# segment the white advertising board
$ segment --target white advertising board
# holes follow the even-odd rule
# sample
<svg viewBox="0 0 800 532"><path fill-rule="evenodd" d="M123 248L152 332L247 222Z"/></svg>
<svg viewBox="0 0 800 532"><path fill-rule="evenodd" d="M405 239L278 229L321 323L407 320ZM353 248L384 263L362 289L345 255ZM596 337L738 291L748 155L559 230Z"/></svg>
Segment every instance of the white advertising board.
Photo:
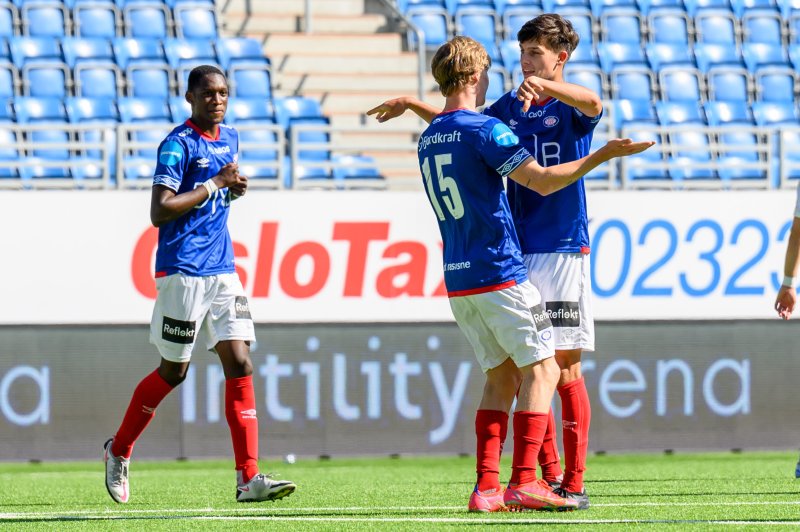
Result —
<svg viewBox="0 0 800 532"><path fill-rule="evenodd" d="M230 225L239 270L256 321L268 323L452 321L441 274L441 241L427 200L422 192L281 192L255 191L232 205ZM783 256L794 204L794 193L789 191L744 192L589 192L589 207L595 318L601 320L772 318L772 302L782 275ZM0 324L36 324L149 323L155 292L153 265L157 231L149 225L149 192L105 192L41 191L0 193L0 238L2 286L0 290Z"/></svg>

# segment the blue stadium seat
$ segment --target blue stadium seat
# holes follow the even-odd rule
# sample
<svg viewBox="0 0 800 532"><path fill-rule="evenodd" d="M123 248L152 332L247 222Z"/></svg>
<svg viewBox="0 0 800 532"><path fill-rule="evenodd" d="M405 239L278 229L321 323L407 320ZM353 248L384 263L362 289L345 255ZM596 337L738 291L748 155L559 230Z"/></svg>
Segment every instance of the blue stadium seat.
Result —
<svg viewBox="0 0 800 532"><path fill-rule="evenodd" d="M543 13L541 3L537 0L498 0L496 8L497 12L500 16L503 30L503 35L505 39L516 40L517 33L526 22Z"/></svg>
<svg viewBox="0 0 800 532"><path fill-rule="evenodd" d="M498 35L498 23L494 9L486 6L470 6L460 6L456 9L455 16L455 26L456 34L468 36L483 44L487 50L491 50L495 47L496 35Z"/></svg>
<svg viewBox="0 0 800 532"><path fill-rule="evenodd" d="M571 23L575 32L579 35L581 45L590 47L597 41L594 26L594 20L591 13L588 9L577 7L564 7L559 10L559 14Z"/></svg>
<svg viewBox="0 0 800 532"><path fill-rule="evenodd" d="M585 9L591 11L591 4L590 0L543 0L542 5L543 11L546 13L551 13L556 12L561 13L563 9L572 8L576 8Z"/></svg>
<svg viewBox="0 0 800 532"><path fill-rule="evenodd" d="M123 7L124 35L136 38L147 38L164 39L171 36L172 21L169 8L166 5L158 3L129 3Z"/></svg>
<svg viewBox="0 0 800 532"><path fill-rule="evenodd" d="M731 66L744 68L744 63L740 51L736 48L723 44L715 43L697 42L694 47L695 60L698 67L702 72L706 73L712 68L722 66L731 67Z"/></svg>
<svg viewBox="0 0 800 532"><path fill-rule="evenodd" d="M600 19L601 40L607 42L640 43L642 39L644 25L644 21L641 15L637 9L627 8L619 7L621 8L606 8L603 12Z"/></svg>
<svg viewBox="0 0 800 532"><path fill-rule="evenodd" d="M380 172L373 157L362 155L351 155L335 155L332 160L338 165L333 168L333 179L340 182L338 186L347 187L348 185L347 181L362 181L372 182L379 185L385 186L385 178Z"/></svg>
<svg viewBox="0 0 800 532"><path fill-rule="evenodd" d="M234 61L227 72L227 76L230 87L230 91L233 96L240 97L258 97L266 99L272 99L271 78L271 72L269 64L261 61Z"/></svg>
<svg viewBox="0 0 800 532"><path fill-rule="evenodd" d="M758 150L760 144L758 136L751 130L744 130L737 126L721 127L717 135L719 149L717 155L717 172L720 178L724 182L735 180L767 180L767 173L765 169L760 169L758 163L762 160Z"/></svg>
<svg viewBox="0 0 800 532"><path fill-rule="evenodd" d="M499 49L503 65L507 72L512 72L520 63L520 49L518 41L510 39L500 43Z"/></svg>
<svg viewBox="0 0 800 532"><path fill-rule="evenodd" d="M732 6L730 0L684 0L685 8L690 17L695 17L698 11L708 9L720 9L725 11L732 12Z"/></svg>
<svg viewBox="0 0 800 532"><path fill-rule="evenodd" d="M710 8L698 10L694 17L695 38L698 42L717 43L735 47L740 41L740 30L739 23L732 11L721 9Z"/></svg>
<svg viewBox="0 0 800 532"><path fill-rule="evenodd" d="M91 124L95 127L80 132L79 140L85 143L103 142L103 131L106 131L106 148L109 153L110 171L113 177L115 173L116 149L116 135L114 129L119 119L119 115L115 100L111 98L96 98L74 97L65 100L67 114L70 124ZM82 150L84 158L79 165L72 165L72 172L75 177L87 178L100 176L102 172L101 161L101 151L93 149ZM79 169L85 164L90 164L89 168L85 172Z"/></svg>
<svg viewBox="0 0 800 532"><path fill-rule="evenodd" d="M751 43L743 43L742 48L742 54L746 67L751 73L755 73L759 69L766 66L789 66L789 58L787 49L780 45L764 43Z"/></svg>
<svg viewBox="0 0 800 532"><path fill-rule="evenodd" d="M706 77L708 96L710 100L716 100L728 102L747 102L752 100L752 82L749 73L743 67L731 66L719 66L710 68L707 72Z"/></svg>
<svg viewBox="0 0 800 532"><path fill-rule="evenodd" d="M787 32L782 19L780 13L777 9L745 9L742 15L741 20L742 41L747 42L769 43L776 45L780 45L784 42Z"/></svg>
<svg viewBox="0 0 800 532"><path fill-rule="evenodd" d="M113 2L100 0L75 0L68 4L72 9L72 17L74 28L74 36L114 39L121 32L122 26L121 12Z"/></svg>
<svg viewBox="0 0 800 532"><path fill-rule="evenodd" d="M446 10L447 6L444 0L396 0L397 5L399 10L403 13L407 13L410 8L414 8L418 6L429 7L433 7L440 8Z"/></svg>
<svg viewBox="0 0 800 532"><path fill-rule="evenodd" d="M323 117L321 106L317 100L310 98L298 96L289 96L291 97L274 98L275 114L276 122L285 129L288 129L290 120L294 118L305 117Z"/></svg>
<svg viewBox="0 0 800 532"><path fill-rule="evenodd" d="M417 5L419 6L409 7L406 13L407 18L424 33L425 45L426 49L431 50L435 50L442 44L449 39L451 33L450 24L450 18L446 9L433 6ZM417 37L413 31L409 30L407 35L409 44L413 47L416 47Z"/></svg>
<svg viewBox="0 0 800 532"><path fill-rule="evenodd" d="M168 98L169 106L173 122L177 124L182 123L191 117L192 112L190 103L185 99L185 95L181 95L177 96L172 96ZM227 113L225 119L225 123L230 123L230 114Z"/></svg>
<svg viewBox="0 0 800 532"><path fill-rule="evenodd" d="M658 125L658 119L653 104L650 100L638 99L640 100L617 99L612 101L613 109L614 126L617 130L621 130L626 127L632 124L637 124Z"/></svg>
<svg viewBox="0 0 800 532"><path fill-rule="evenodd" d="M177 3L173 10L173 15L177 37L191 39L216 39L218 35L216 15L213 4L209 4L193 2Z"/></svg>
<svg viewBox="0 0 800 532"><path fill-rule="evenodd" d="M489 84L486 96L486 100L487 104L492 102L498 99L507 92L506 87L509 83L506 71L500 67L492 66L488 72L489 78Z"/></svg>
<svg viewBox="0 0 800 532"><path fill-rule="evenodd" d="M682 8L666 7L659 7L651 10L647 17L649 32L649 41L654 42L673 43L685 46L693 41L693 33L691 24L691 20L688 15Z"/></svg>
<svg viewBox="0 0 800 532"><path fill-rule="evenodd" d="M0 179L7 178L14 178L18 177L18 170L5 165L9 163L15 162L20 159L20 155L15 146L17 145L17 136L14 131L7 127L1 127L5 122L0 122Z"/></svg>
<svg viewBox="0 0 800 532"><path fill-rule="evenodd" d="M751 9L761 9L779 11L780 7L777 0L731 0L731 4L734 12L737 17L743 17L745 12Z"/></svg>
<svg viewBox="0 0 800 532"><path fill-rule="evenodd" d="M793 69L789 67L773 66L758 69L754 75L755 93L757 99L763 101L795 101L798 85L797 75Z"/></svg>
<svg viewBox="0 0 800 532"><path fill-rule="evenodd" d="M17 34L20 25L18 8L15 5L6 1L0 2L0 37L11 37Z"/></svg>
<svg viewBox="0 0 800 532"><path fill-rule="evenodd" d="M599 60L594 46L590 43L585 43L581 41L574 51L572 51L569 58L569 64L584 63L600 67Z"/></svg>
<svg viewBox="0 0 800 532"><path fill-rule="evenodd" d="M622 8L634 9L638 10L639 8L635 0L589 0L592 16L597 19L601 18L602 15L606 10L623 7Z"/></svg>
<svg viewBox="0 0 800 532"><path fill-rule="evenodd" d="M161 41L157 39L141 39L126 37L113 39L113 45L114 51L118 65L123 69L127 68L131 62L144 61L152 61L162 63L166 63L166 56Z"/></svg>
<svg viewBox="0 0 800 532"><path fill-rule="evenodd" d="M62 41L62 49L67 65L73 69L76 96L101 97L109 97L113 98L122 94L122 73L114 61L113 47L110 40L99 38L87 38L65 37Z"/></svg>
<svg viewBox="0 0 800 532"><path fill-rule="evenodd" d="M163 42L165 52L168 62L173 69L177 69L188 64L216 64L217 60L211 40L195 39L191 40L187 39L169 38Z"/></svg>
<svg viewBox="0 0 800 532"><path fill-rule="evenodd" d="M755 125L755 120L749 105L745 102L741 101L708 101L703 105L709 125L716 126L735 124Z"/></svg>
<svg viewBox="0 0 800 532"><path fill-rule="evenodd" d="M706 120L698 102L680 101L656 101L656 113L660 124L667 126L671 125L690 124L705 124Z"/></svg>
<svg viewBox="0 0 800 532"><path fill-rule="evenodd" d="M598 45L598 54L601 67L606 73L610 73L614 70L622 65L644 67L649 69L649 64L646 58L645 52L639 43L600 42Z"/></svg>
<svg viewBox="0 0 800 532"><path fill-rule="evenodd" d="M685 12L686 8L683 0L637 0L637 4L643 15L647 17L653 9L667 8L668 9L678 9Z"/></svg>
<svg viewBox="0 0 800 532"><path fill-rule="evenodd" d="M70 123L95 122L119 122L120 118L115 99L109 98L70 97L65 100L66 113Z"/></svg>
<svg viewBox="0 0 800 532"><path fill-rule="evenodd" d="M684 67L664 67L658 73L658 77L660 89L661 97L664 101L686 101L701 102L705 100L705 84L702 74L696 69Z"/></svg>
<svg viewBox="0 0 800 532"><path fill-rule="evenodd" d="M607 98L609 95L608 83L602 70L597 66L579 63L574 65L570 64L564 73L565 81L585 87L593 91L602 98Z"/></svg>
<svg viewBox="0 0 800 532"><path fill-rule="evenodd" d="M640 183L648 187L660 183L672 183L667 167L667 159L666 155L667 145L661 135L654 132L640 129L642 125L651 126L649 122L643 124L638 122L631 122L621 132L621 136L637 141L655 141L656 145L642 153L625 158L625 164L626 174L622 176L624 180L634 185Z"/></svg>
<svg viewBox="0 0 800 532"><path fill-rule="evenodd" d="M330 160L331 156L330 146L330 135L327 130L307 129L309 130L298 129L296 134L297 136L297 144L295 147L298 151L298 158L307 161L319 161ZM293 137L293 129L300 125L315 126L327 126L331 123L327 117L300 116L289 118L288 136L291 145ZM312 147L306 147L312 144L317 145ZM327 147L320 147L319 145L324 145Z"/></svg>
<svg viewBox="0 0 800 532"><path fill-rule="evenodd" d="M33 61L52 62L63 62L63 57L61 47L58 40L50 38L36 37L16 37L9 40L9 45L11 57L16 67L21 69L26 63Z"/></svg>
<svg viewBox="0 0 800 532"><path fill-rule="evenodd" d="M610 84L610 91L612 98L619 99L645 100L652 101L655 97L655 77L652 71L648 68L644 66L630 65L624 65L616 68L609 76Z"/></svg>
<svg viewBox="0 0 800 532"><path fill-rule="evenodd" d="M753 115L758 126L772 126L782 124L797 124L800 119L797 109L793 102L779 101L757 101L752 104Z"/></svg>
<svg viewBox="0 0 800 532"><path fill-rule="evenodd" d="M277 179L280 168L284 167L283 163L284 147L282 143L283 135L279 135L273 130L263 127L264 123L275 124L268 118L263 119L253 118L244 118L235 122L239 132L240 151L239 162L240 172L252 179ZM265 114L256 111L252 117ZM248 127L251 123L259 127Z"/></svg>
<svg viewBox="0 0 800 532"><path fill-rule="evenodd" d="M121 122L125 123L149 121L165 121L172 122L171 113L166 100L158 98L148 98L122 97L118 99L118 104Z"/></svg>
<svg viewBox="0 0 800 532"><path fill-rule="evenodd" d="M70 158L68 149L63 147L48 147L49 144L64 143L70 141L66 130L56 128L38 128L24 131L28 141L34 144L35 148L29 151L26 161L39 164L21 168L20 175L24 180L35 178L56 178L69 177L70 173L66 163ZM60 98L30 97L14 97L14 106L18 123L25 124L47 124L52 123L63 124L67 122L66 110ZM45 162L62 161L64 165L52 166L47 166Z"/></svg>
<svg viewBox="0 0 800 532"><path fill-rule="evenodd" d="M48 37L18 37L10 39L10 52L14 64L20 71L20 76L22 80L22 91L24 95L50 97L65 97L72 88L71 70L63 61L62 51L58 40Z"/></svg>
<svg viewBox="0 0 800 532"><path fill-rule="evenodd" d="M119 38L114 40L114 49L118 64L126 73L127 82L126 95L141 97L158 97L165 98L174 91L175 83L172 70L166 62L166 56L161 41L154 39Z"/></svg>
<svg viewBox="0 0 800 532"><path fill-rule="evenodd" d="M659 72L663 67L674 66L682 66L690 69L695 67L695 62L694 57L690 49L684 44L679 44L660 42L652 42L646 44L645 49L648 60L654 71Z"/></svg>
<svg viewBox="0 0 800 532"><path fill-rule="evenodd" d="M229 37L216 40L215 45L216 53L219 64L226 70L236 63L241 61L249 63L254 62L261 62L269 64L270 62L266 56L259 41L253 38L241 37Z"/></svg>
<svg viewBox="0 0 800 532"><path fill-rule="evenodd" d="M20 10L20 14L23 34L38 37L61 37L68 34L69 22L70 20L66 6L58 0L38 0L22 3Z"/></svg>
<svg viewBox="0 0 800 532"><path fill-rule="evenodd" d="M275 107L272 101L260 98L240 98L230 98L226 115L226 121L232 123L269 122L276 123L276 117Z"/></svg>
<svg viewBox="0 0 800 532"><path fill-rule="evenodd" d="M61 99L52 98L18 96L14 98L13 103L17 122L21 123L40 122L44 121L63 122L67 122L67 116L65 108Z"/></svg>

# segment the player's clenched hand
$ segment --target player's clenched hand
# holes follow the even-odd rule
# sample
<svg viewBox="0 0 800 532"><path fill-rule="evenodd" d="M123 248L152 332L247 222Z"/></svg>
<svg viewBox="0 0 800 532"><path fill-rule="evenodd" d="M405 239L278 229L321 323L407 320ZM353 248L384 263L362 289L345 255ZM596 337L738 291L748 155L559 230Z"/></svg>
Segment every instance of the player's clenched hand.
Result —
<svg viewBox="0 0 800 532"><path fill-rule="evenodd" d="M523 102L522 112L527 112L532 104L533 101L538 101L544 89L540 83L541 79L536 76L530 76L525 78L516 91L517 99Z"/></svg>
<svg viewBox="0 0 800 532"><path fill-rule="evenodd" d="M796 301L796 292L793 287L781 286L777 295L774 307L777 312L779 317L785 320L789 319L795 307Z"/></svg>
<svg viewBox="0 0 800 532"><path fill-rule="evenodd" d="M609 159L619 157L632 155L640 153L652 147L655 143L654 141L649 141L635 142L629 138L623 139L613 139L600 149Z"/></svg>
<svg viewBox="0 0 800 532"><path fill-rule="evenodd" d="M240 181L236 184L229 187L229 189L234 198L237 198L242 196L246 193L248 185L248 177L241 175L238 176Z"/></svg>
<svg viewBox="0 0 800 532"><path fill-rule="evenodd" d="M389 100L369 110L366 114L369 116L374 115L378 122L384 122L402 115L407 109L405 98L402 97Z"/></svg>
<svg viewBox="0 0 800 532"><path fill-rule="evenodd" d="M238 172L238 164L234 163L228 163L222 167L217 175L218 180L217 184L219 188L224 188L226 187L230 188L239 184L242 182L241 177ZM243 179L246 183L246 178Z"/></svg>

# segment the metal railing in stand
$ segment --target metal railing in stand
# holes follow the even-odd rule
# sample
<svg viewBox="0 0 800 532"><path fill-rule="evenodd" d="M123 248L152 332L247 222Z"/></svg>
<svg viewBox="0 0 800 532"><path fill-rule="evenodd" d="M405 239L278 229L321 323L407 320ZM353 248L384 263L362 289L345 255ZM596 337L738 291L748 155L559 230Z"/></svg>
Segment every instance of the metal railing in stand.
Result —
<svg viewBox="0 0 800 532"><path fill-rule="evenodd" d="M425 79L426 61L425 34L420 28L412 23L397 7L393 0L381 0L382 4L390 11L392 15L398 19L415 33L416 37L416 47L418 63L417 67L417 76L418 80L417 85L417 95L419 100L424 100L425 90L424 91Z"/></svg>

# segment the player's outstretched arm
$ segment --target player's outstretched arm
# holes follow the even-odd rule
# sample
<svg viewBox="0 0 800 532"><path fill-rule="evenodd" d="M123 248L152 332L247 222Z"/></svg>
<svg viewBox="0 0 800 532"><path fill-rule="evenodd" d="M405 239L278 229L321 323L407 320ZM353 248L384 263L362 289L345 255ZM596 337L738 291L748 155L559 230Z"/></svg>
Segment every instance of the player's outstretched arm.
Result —
<svg viewBox="0 0 800 532"><path fill-rule="evenodd" d="M366 112L368 116L374 115L378 122L382 123L402 115L407 110L411 110L429 124L436 116L440 110L433 106L412 97L400 97L384 102Z"/></svg>
<svg viewBox="0 0 800 532"><path fill-rule="evenodd" d="M793 312L796 304L797 296L794 279L797 275L798 271L798 256L800 256L800 217L794 217L788 241L787 246L784 264L784 281L778 292L774 307L780 317L785 320L789 318Z"/></svg>
<svg viewBox="0 0 800 532"><path fill-rule="evenodd" d="M238 174L238 165L234 163L229 163L222 167L219 173L207 181L212 182L183 193L177 194L172 190L162 185L157 185L152 188L150 216L152 225L158 227L181 216L210 197L212 191L227 187L237 190L242 190L242 185L246 188L247 178Z"/></svg>
<svg viewBox="0 0 800 532"><path fill-rule="evenodd" d="M570 162L548 167L541 167L532 156L507 176L520 184L543 195L547 195L557 191L575 182L597 166L614 158L632 155L642 152L654 145L654 141L634 142L630 139L613 139L596 151L583 158Z"/></svg>

